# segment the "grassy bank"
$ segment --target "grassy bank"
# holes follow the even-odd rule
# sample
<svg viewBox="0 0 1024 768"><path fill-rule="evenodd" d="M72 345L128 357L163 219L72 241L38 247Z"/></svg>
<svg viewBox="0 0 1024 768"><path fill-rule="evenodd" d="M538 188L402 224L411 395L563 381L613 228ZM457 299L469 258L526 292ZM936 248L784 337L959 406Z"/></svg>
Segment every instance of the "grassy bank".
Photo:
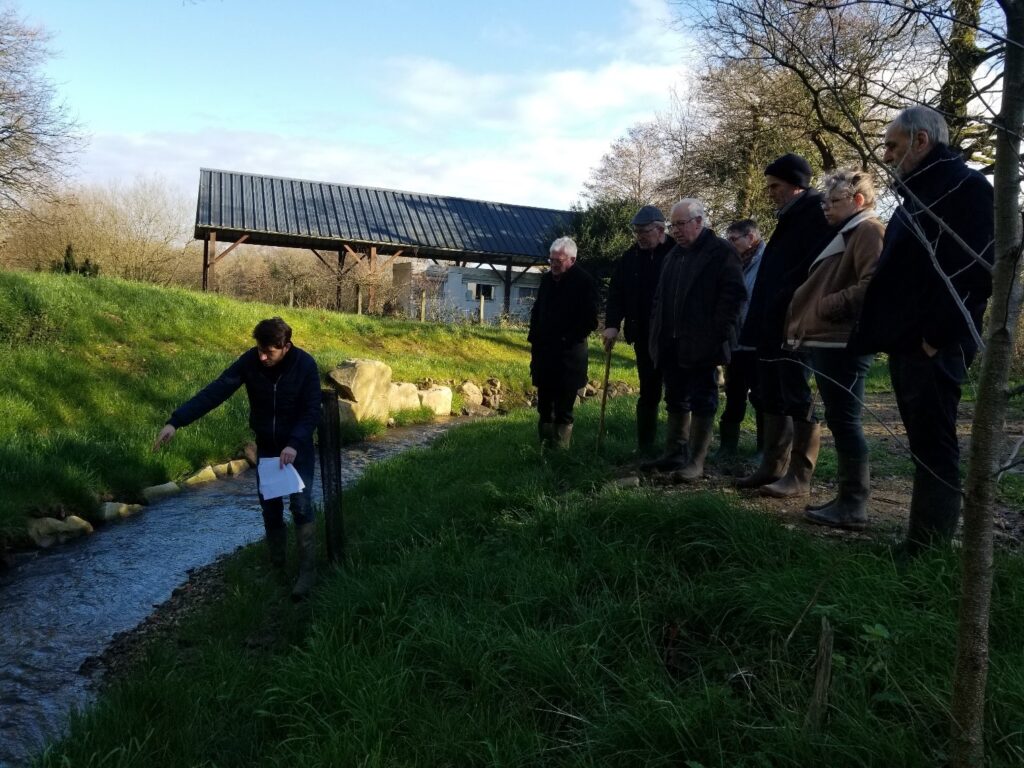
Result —
<svg viewBox="0 0 1024 768"><path fill-rule="evenodd" d="M596 404L583 407L572 452L543 456L535 446L534 422L528 413L462 427L426 449L371 468L344 502L351 542L347 567L326 577L311 604L295 607L287 602L287 584L267 574L257 547L232 561L226 599L191 620L73 726L70 737L40 760L43 766L651 766L936 766L944 761L958 574L954 553L936 552L898 573L882 545L829 545L741 508L735 495L605 490L602 481L631 448L631 402L612 401L605 457L594 456ZM1024 758L1024 594L1017 587L1024 575L1021 559L998 557L996 565L988 720L991 766L1019 766ZM822 616L836 629L829 708L821 730L807 729Z"/></svg>
<svg viewBox="0 0 1024 768"><path fill-rule="evenodd" d="M0 273L0 376L5 384L0 392L0 543L22 535L24 513L82 512L104 499L135 500L141 487L178 478L207 463L234 456L248 437L245 396L241 392L217 411L179 434L169 449L154 456L149 449L156 433L172 409L220 372L252 342L249 335L257 320L280 313L293 327L297 345L312 353L324 371L348 356L382 359L392 366L396 381L484 379L495 375L514 391L528 386L528 348L523 330L415 323L244 303L209 295L100 278ZM612 377L637 382L631 356L616 354ZM601 353L594 343L592 376L599 376Z"/></svg>

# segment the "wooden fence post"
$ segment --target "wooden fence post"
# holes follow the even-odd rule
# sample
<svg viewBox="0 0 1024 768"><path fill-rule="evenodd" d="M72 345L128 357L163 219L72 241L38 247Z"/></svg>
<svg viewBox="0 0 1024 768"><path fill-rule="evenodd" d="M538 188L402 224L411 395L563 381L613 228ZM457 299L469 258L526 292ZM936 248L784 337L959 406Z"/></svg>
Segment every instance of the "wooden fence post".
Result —
<svg viewBox="0 0 1024 768"><path fill-rule="evenodd" d="M420 303L420 322L425 322L426 318L426 289L421 290Z"/></svg>
<svg viewBox="0 0 1024 768"><path fill-rule="evenodd" d="M485 322L485 297L482 291L480 296L479 311L479 324L483 325Z"/></svg>
<svg viewBox="0 0 1024 768"><path fill-rule="evenodd" d="M362 289L361 285L357 283L356 286L357 310L357 315L362 315L363 302L362 297Z"/></svg>
<svg viewBox="0 0 1024 768"><path fill-rule="evenodd" d="M323 490L323 505L325 521L325 537L328 562L332 564L342 563L345 538L343 522L342 502L341 441L340 414L337 395L334 391L323 390L321 417L318 428L319 444L320 472Z"/></svg>

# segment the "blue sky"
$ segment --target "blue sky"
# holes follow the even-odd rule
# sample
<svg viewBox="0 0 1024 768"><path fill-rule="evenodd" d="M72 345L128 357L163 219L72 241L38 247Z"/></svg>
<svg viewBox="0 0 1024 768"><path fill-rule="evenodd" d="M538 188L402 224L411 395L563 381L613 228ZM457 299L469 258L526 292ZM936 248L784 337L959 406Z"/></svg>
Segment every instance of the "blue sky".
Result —
<svg viewBox="0 0 1024 768"><path fill-rule="evenodd" d="M44 71L90 141L75 170L78 180L101 183L157 174L187 194L194 194L200 166L563 208L576 200L590 169L626 127L668 108L671 89L685 84L688 45L671 22L677 10L665 0L477 3L437 0L433 3L390 0L265 2L261 0L24 0L16 7L29 23L42 25L51 35L52 56Z"/></svg>

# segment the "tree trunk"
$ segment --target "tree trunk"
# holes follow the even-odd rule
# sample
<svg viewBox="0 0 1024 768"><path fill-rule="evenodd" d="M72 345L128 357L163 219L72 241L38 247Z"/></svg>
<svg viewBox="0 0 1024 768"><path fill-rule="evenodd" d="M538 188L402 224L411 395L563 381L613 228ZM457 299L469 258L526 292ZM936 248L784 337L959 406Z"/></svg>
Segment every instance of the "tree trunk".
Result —
<svg viewBox="0 0 1024 768"><path fill-rule="evenodd" d="M995 203L995 258L990 323L977 389L977 402L971 436L964 516L962 560L963 573L957 636L957 651L951 707L954 768L981 767L984 763L984 731L985 697L989 656L989 620L991 600L993 552L993 504L997 471L1002 455L1004 422L1008 399L1007 386L1013 351L1013 334L1020 311L1022 286L1018 276L1022 237L1020 206L1020 134L1024 120L1024 5L1021 0L1000 0L1007 19L1007 39L1001 109L997 127L994 185Z"/></svg>
<svg viewBox="0 0 1024 768"><path fill-rule="evenodd" d="M980 21L981 0L953 0L951 4L952 14L958 23L954 23L947 44L947 65L946 80L940 90L939 110L945 115L950 129L950 146L962 150L963 133L968 121L968 106L974 96L974 74L985 53L976 44L976 28Z"/></svg>

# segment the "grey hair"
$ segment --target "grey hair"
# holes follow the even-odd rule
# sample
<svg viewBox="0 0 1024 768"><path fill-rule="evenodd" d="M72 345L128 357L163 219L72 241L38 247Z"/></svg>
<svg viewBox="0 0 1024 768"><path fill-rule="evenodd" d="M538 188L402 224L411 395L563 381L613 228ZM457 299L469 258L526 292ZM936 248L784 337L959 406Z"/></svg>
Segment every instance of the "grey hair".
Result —
<svg viewBox="0 0 1024 768"><path fill-rule="evenodd" d="M944 117L938 112L928 107L922 106L913 106L905 109L899 113L893 121L892 125L912 136L916 132L922 130L927 133L931 142L945 145L949 145L949 129Z"/></svg>
<svg viewBox="0 0 1024 768"><path fill-rule="evenodd" d="M679 208L686 208L688 216L693 218L700 217L706 225L706 215L705 208L702 202L695 198L683 198L673 205L672 212Z"/></svg>
<svg viewBox="0 0 1024 768"><path fill-rule="evenodd" d="M549 249L549 253L561 252L573 260L577 258L578 247L576 243L571 237L563 236L553 241Z"/></svg>

